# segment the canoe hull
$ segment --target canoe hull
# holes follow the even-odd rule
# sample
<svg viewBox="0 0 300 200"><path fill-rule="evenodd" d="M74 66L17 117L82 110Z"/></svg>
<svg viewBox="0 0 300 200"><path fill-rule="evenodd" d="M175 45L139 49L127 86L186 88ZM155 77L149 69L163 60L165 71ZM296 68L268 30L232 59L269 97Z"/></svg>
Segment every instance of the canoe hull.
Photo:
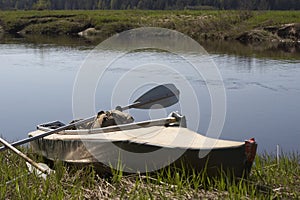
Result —
<svg viewBox="0 0 300 200"><path fill-rule="evenodd" d="M52 161L58 160L69 163L82 165L89 164L93 164L101 167L100 171L104 171L109 172L111 167L129 173L133 173L151 171L155 171L168 166L188 169L197 172L202 172L205 170L210 177L218 174L223 171L232 173L235 177L241 177L249 174L257 148L256 143L252 141L249 147L249 142L241 143L236 143L236 145L228 146L224 147L220 146L216 148L196 148L195 145L191 148L180 146L163 146L151 144L144 142L137 142L134 140L119 140L115 141L102 138L92 140L87 138L75 139L73 138L69 139L59 135L56 137L48 137L31 142L31 146L33 151Z"/></svg>

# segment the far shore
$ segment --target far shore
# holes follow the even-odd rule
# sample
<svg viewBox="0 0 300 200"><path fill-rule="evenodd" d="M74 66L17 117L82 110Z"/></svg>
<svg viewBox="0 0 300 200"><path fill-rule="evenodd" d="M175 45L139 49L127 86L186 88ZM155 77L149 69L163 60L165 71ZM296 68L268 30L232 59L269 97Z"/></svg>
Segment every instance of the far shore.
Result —
<svg viewBox="0 0 300 200"><path fill-rule="evenodd" d="M119 10L103 10L85 11L81 10L53 11L45 10L43 11L0 11L0 33L28 35L34 34L49 35L78 35L84 37L97 37L106 38L116 33L134 28L143 27L159 27L171 29L184 33L196 40L228 40L226 41L236 40L245 43L257 44L265 42L282 43L294 46L300 46L300 11L225 11L213 10L197 11L193 10L171 11Z"/></svg>

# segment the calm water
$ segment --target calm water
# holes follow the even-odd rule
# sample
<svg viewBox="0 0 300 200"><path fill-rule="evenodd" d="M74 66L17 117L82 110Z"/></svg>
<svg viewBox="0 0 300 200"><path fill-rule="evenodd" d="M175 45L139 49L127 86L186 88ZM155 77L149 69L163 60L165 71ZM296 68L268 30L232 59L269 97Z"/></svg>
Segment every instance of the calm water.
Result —
<svg viewBox="0 0 300 200"><path fill-rule="evenodd" d="M227 100L227 108L225 124L221 135L223 139L243 140L254 136L259 144L259 151L275 152L278 143L285 152L292 151L300 151L300 62L300 55L291 54L284 59L285 54L280 51L274 54L262 56L244 47L240 50L248 53L242 54L226 51L230 46L220 45L226 50L212 49L213 44L206 44L209 48L210 56L219 68L225 85ZM27 137L28 132L35 129L36 124L59 119L64 122L69 122L73 118L72 107L72 94L77 72L83 64L93 46L70 39L65 42L54 42L50 40L43 40L37 44L35 42L22 39L11 38L7 40L3 40L0 44L0 135L11 141ZM171 63L176 67L182 65L183 61L179 58L166 52L150 51L132 52L114 62L114 66L107 70L103 79L99 80L95 98L95 106L97 110L102 109L106 110L116 105L110 101L113 82L119 81L117 77L123 76L132 66L138 65L141 61L145 63L162 60L161 65ZM211 116L209 96L205 82L200 79L193 80L193 76L189 76L189 72L182 72L198 91L196 95L199 99L199 106L201 113L199 127L194 124L191 114L187 114L189 125L193 128L198 127L198 132L205 133ZM158 72L146 66L143 70L137 70L128 77L133 83L139 79L148 78L153 74L167 78L174 75L162 72ZM162 111L130 111L137 119L145 119L150 116L155 117L165 116L170 111L180 109L177 105ZM149 84L130 97L129 102L146 90ZM116 103L128 102L128 96ZM187 109L193 110L195 105L190 105ZM189 98L181 95L182 101Z"/></svg>

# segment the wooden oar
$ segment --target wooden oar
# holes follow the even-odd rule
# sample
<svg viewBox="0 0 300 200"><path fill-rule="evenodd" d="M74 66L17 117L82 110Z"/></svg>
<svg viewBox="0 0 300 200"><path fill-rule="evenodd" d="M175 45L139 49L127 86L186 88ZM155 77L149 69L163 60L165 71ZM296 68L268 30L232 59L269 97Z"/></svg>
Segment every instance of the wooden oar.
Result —
<svg viewBox="0 0 300 200"><path fill-rule="evenodd" d="M173 105L179 101L179 91L174 84L163 84L165 85L160 85L153 88L145 93L140 97L132 104L119 108L120 110L124 110L132 108L140 109L144 109L157 108L159 107L152 107L155 105L160 105L160 108L165 107L167 107ZM11 144L13 146L17 146L45 137L49 135L54 134L67 129L81 125L94 120L98 116L92 116L94 117L87 118L68 125L64 126L58 128L44 133L36 136L17 141ZM0 148L0 152L6 149L6 147L5 146Z"/></svg>
<svg viewBox="0 0 300 200"><path fill-rule="evenodd" d="M8 148L10 149L15 153L21 157L37 169L41 172L45 174L50 174L50 170L49 170L50 168L47 169L47 168L42 167L37 163L33 161L33 160L28 157L23 153L14 147L2 138L0 136L0 142Z"/></svg>

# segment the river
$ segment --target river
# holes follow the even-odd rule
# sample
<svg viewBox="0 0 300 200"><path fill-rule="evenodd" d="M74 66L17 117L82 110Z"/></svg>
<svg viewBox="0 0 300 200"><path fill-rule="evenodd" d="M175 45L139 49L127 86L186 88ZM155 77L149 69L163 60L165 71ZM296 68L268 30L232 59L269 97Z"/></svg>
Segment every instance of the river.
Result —
<svg viewBox="0 0 300 200"><path fill-rule="evenodd" d="M226 95L226 119L220 137L221 139L242 140L254 137L258 143L260 153L267 152L276 153L276 145L280 145L282 152L300 151L300 61L300 53L296 51L290 52L279 49L268 49L263 51L237 43L222 43L204 42L203 47L208 51L209 55L218 68L224 84ZM27 133L35 129L36 125L47 121L60 120L68 123L73 117L73 91L78 71L84 64L89 54L96 44L82 39L65 37L61 38L46 37L41 39L16 37L5 37L0 40L0 135L8 140L13 141L27 137ZM166 65L167 60L175 66L181 65L182 61L165 52L149 50L151 51L133 52L127 54L115 62L115 66L105 72L105 77L99 80L95 97L95 110L107 110L116 105L110 101L111 95L110 91L114 89L118 77L125 76L129 69L142 59L144 63L160 60L164 60L160 65ZM212 116L211 109L210 95L207 89L207 83L202 80L194 80L190 81L197 88L198 106L201 111L200 122L195 125L190 113L182 113L187 115L188 125L197 131L205 134ZM162 111L130 111L137 121L151 117L160 117L173 110L180 109L177 105ZM149 82L152 73L158 73L146 67L138 71L137 77L130 75L131 84L143 78ZM140 91L130 97L125 97L119 103L129 102L151 86L139 88ZM168 82L170 74L162 72L157 72ZM187 105L186 110L192 112L196 105ZM188 96L181 96L182 101L189 98ZM189 72L183 72L183 76L188 77Z"/></svg>

